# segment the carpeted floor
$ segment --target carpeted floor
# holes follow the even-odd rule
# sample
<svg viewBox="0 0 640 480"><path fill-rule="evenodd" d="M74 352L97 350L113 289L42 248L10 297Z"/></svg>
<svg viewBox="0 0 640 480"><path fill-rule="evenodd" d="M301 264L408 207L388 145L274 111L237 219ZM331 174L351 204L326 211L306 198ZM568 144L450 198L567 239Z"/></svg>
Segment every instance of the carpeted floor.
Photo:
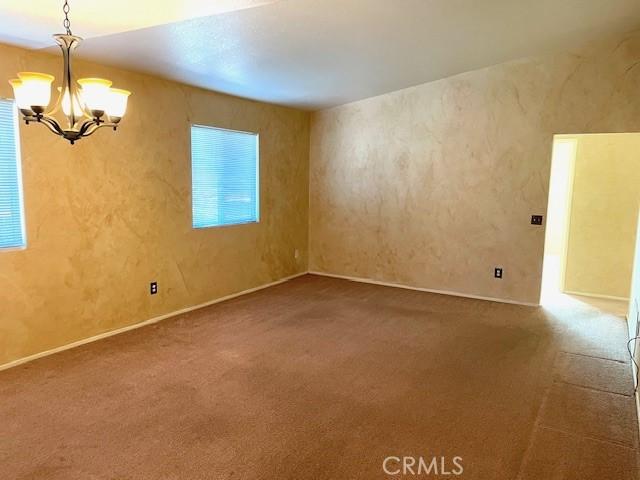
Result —
<svg viewBox="0 0 640 480"><path fill-rule="evenodd" d="M281 285L11 369L0 373L0 479L108 480L284 479L299 480L404 478L385 475L382 466L385 457L444 457L444 469L452 470L453 457L461 457L464 473L457 478L485 480L637 479L637 432L630 367L627 361L624 321L588 306L564 305L553 309L531 308L417 292L308 275ZM423 478L441 478L432 471ZM395 472L395 459L386 465Z"/></svg>

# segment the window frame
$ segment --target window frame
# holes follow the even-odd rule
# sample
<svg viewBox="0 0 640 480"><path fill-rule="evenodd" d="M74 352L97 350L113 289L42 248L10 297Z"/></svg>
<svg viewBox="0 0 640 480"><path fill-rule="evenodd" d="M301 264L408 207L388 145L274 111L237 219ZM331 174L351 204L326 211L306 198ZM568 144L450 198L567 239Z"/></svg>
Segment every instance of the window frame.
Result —
<svg viewBox="0 0 640 480"><path fill-rule="evenodd" d="M26 250L28 244L25 211L23 174L22 169L21 143L20 128L20 121L17 107L14 99L2 97L0 97L0 101L7 102L11 104L13 112L14 146L15 150L16 172L16 181L18 188L18 197L22 239L22 245L9 246L5 247L0 246L0 253Z"/></svg>
<svg viewBox="0 0 640 480"><path fill-rule="evenodd" d="M260 175L261 171L260 140L260 133L246 130L241 130L197 123L189 123L189 147L190 169L190 186L191 228L194 230L202 230L224 228L231 228L240 226L255 225L259 224L262 218L261 211L261 179ZM193 154L192 133L193 127L200 128L211 129L221 131L246 134L254 136L256 140L256 186L255 184L256 192L255 200L256 202L256 216L255 220L227 224L198 226L194 226L193 193Z"/></svg>

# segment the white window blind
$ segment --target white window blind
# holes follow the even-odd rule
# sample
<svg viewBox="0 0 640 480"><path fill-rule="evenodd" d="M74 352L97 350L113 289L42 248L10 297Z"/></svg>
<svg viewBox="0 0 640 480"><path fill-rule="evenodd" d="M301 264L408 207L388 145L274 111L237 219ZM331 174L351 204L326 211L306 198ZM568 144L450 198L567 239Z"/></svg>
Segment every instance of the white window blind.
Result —
<svg viewBox="0 0 640 480"><path fill-rule="evenodd" d="M193 228L201 228L255 222L259 221L259 157L258 134L202 126L191 126L192 171L192 200Z"/></svg>
<svg viewBox="0 0 640 480"><path fill-rule="evenodd" d="M21 247L25 246L24 222L23 218L21 173L19 153L19 144L16 108L13 101L0 99L0 249L7 248Z"/></svg>

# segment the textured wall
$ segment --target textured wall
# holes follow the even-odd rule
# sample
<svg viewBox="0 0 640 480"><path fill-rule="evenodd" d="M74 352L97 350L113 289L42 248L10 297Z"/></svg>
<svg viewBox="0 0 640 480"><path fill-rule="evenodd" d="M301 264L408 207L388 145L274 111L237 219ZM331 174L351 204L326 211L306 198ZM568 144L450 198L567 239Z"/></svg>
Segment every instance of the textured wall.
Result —
<svg viewBox="0 0 640 480"><path fill-rule="evenodd" d="M307 113L221 95L146 76L83 63L78 65L79 76L104 76L114 80L114 84L133 91L128 114L117 134L105 129L72 147L39 126L21 126L23 175L28 248L23 251L0 251L0 364L35 353L269 282L307 270L308 141L309 117ZM259 224L197 230L191 229L189 123L203 124L259 132L261 161L261 220ZM34 70L60 75L60 58L0 45L0 79L12 78L17 71ZM148 293L149 281L158 280L160 293L152 298ZM0 96L11 97L10 86L4 80L0 81ZM300 258L294 259L295 249L300 249Z"/></svg>
<svg viewBox="0 0 640 480"><path fill-rule="evenodd" d="M565 280L565 291L628 298L635 245L636 225L640 195L640 134L609 134L605 135L581 135L576 137L577 142L567 249Z"/></svg>
<svg viewBox="0 0 640 480"><path fill-rule="evenodd" d="M538 302L545 229L529 225L531 214L545 213L553 133L640 131L640 34L593 47L580 54L553 55L508 63L319 112L312 117L310 168L310 270L527 302ZM493 280L493 267L504 266L504 280Z"/></svg>

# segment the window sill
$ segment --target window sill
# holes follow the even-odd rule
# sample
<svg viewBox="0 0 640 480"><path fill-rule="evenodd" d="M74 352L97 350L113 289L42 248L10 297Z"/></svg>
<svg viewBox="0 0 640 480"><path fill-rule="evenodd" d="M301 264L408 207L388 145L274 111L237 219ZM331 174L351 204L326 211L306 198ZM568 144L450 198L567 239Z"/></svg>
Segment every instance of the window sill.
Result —
<svg viewBox="0 0 640 480"><path fill-rule="evenodd" d="M256 225L261 222L258 220L251 221L243 222L231 224L218 225L202 226L192 226L192 230L199 230L216 229L234 227L250 225Z"/></svg>

